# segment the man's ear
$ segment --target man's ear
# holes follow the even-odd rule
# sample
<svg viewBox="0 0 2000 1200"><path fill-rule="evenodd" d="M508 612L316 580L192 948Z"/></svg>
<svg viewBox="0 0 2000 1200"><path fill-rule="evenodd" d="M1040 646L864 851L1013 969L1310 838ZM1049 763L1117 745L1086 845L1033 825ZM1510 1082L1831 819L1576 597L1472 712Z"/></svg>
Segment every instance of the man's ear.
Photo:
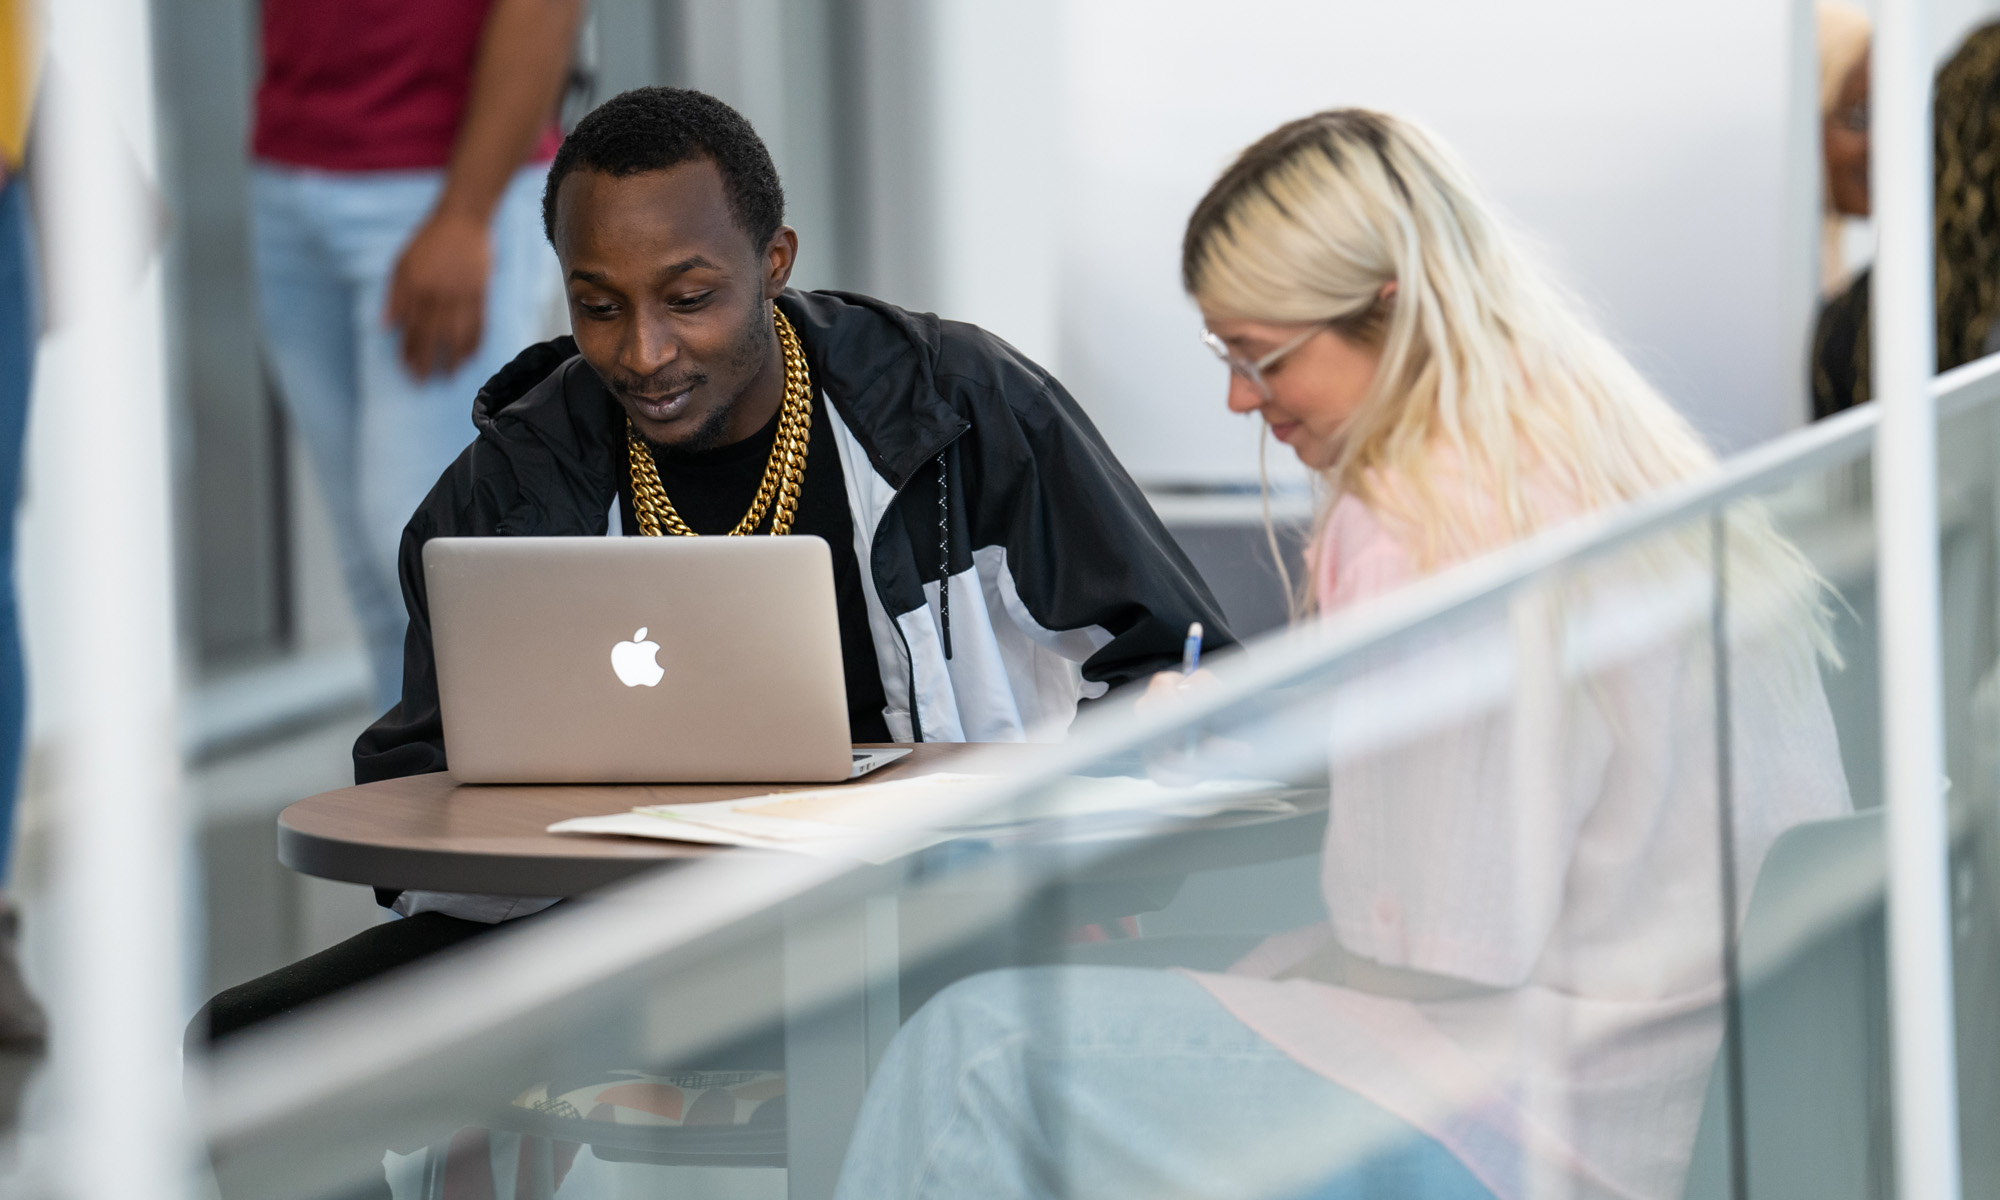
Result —
<svg viewBox="0 0 2000 1200"><path fill-rule="evenodd" d="M781 226L772 237L764 252L765 266L764 294L766 299L775 299L787 286L795 264L798 247L798 238L795 230L788 226Z"/></svg>

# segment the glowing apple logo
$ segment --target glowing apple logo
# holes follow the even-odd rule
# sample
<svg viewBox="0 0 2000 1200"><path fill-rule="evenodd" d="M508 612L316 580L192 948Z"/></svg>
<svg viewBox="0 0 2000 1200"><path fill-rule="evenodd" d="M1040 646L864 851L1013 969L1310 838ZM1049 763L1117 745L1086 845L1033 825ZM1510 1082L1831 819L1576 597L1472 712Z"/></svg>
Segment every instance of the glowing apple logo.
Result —
<svg viewBox="0 0 2000 1200"><path fill-rule="evenodd" d="M656 661L659 644L647 639L648 627L641 627L635 633L632 640L616 643L611 652L611 663L616 676L628 687L655 687L664 676L664 670Z"/></svg>

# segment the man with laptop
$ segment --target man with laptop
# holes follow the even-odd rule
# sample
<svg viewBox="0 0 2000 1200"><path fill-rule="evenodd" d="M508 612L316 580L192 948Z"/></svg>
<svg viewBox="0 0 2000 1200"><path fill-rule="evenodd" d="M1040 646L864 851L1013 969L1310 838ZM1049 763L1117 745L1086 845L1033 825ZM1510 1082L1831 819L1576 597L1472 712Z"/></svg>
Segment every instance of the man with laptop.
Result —
<svg viewBox="0 0 2000 1200"><path fill-rule="evenodd" d="M527 348L473 402L477 434L407 524L400 570L409 616L402 698L354 747L357 782L445 770L486 781L844 778L868 766L850 743L1061 738L1082 701L1177 664L1190 623L1202 623L1210 650L1231 644L1216 602L1075 402L1047 372L986 331L853 294L787 290L799 239L783 222L783 190L765 146L739 113L701 92L649 87L614 97L582 120L550 165L543 220L564 272L574 336ZM552 902L405 892L387 901L407 916L216 998L205 1015L215 1037L401 965Z"/></svg>

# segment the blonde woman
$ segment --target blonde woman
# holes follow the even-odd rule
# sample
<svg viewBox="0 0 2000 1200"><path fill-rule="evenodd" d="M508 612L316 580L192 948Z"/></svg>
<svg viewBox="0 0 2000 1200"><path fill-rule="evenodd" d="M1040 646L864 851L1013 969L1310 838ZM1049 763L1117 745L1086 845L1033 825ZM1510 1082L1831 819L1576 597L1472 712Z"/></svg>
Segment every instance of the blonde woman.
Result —
<svg viewBox="0 0 2000 1200"><path fill-rule="evenodd" d="M1847 811L1848 796L1814 655L1825 625L1815 577L1767 523L1748 510L1729 521L1730 675L1718 676L1707 538L1675 536L1574 574L1542 601L1530 592L1487 626L1451 635L1335 688L1325 745L1256 744L1260 769L1278 770L1289 749L1325 765L1331 800L1320 882L1327 920L1274 936L1223 975L1067 967L983 975L947 988L911 1021L887 1054L851 1147L842 1200L895 1196L1356 1197L1679 1196L1721 1026L1722 931L1741 914L1765 851L1787 826ZM1410 121L1340 109L1286 124L1245 150L1194 210L1184 242L1183 278L1229 371L1229 407L1261 418L1327 485L1308 557L1307 608L1331 615L1550 526L1711 470L1712 453L1497 223L1453 156ZM1718 679L1726 681L1733 761L1716 744ZM1733 762L1726 808L1718 764Z"/></svg>

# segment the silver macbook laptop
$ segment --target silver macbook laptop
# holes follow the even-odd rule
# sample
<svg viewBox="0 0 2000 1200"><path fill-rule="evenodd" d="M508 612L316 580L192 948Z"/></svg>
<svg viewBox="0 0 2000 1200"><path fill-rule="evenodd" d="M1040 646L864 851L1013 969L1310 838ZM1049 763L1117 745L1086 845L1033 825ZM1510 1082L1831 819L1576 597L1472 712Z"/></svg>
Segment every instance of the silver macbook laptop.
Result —
<svg viewBox="0 0 2000 1200"><path fill-rule="evenodd" d="M823 781L853 779L909 751L856 749L851 746L830 553L815 537L683 538L436 538L425 545L424 557L445 742L451 773L467 783Z"/></svg>

